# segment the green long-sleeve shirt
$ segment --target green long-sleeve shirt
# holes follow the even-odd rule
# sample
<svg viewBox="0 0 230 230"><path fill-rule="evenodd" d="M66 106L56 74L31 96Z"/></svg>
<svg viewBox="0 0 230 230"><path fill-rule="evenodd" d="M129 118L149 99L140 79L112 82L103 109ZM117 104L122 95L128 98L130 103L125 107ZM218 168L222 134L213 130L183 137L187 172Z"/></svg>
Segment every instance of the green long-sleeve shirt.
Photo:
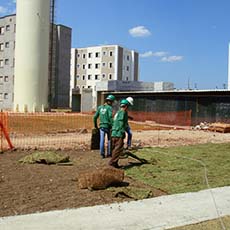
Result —
<svg viewBox="0 0 230 230"><path fill-rule="evenodd" d="M94 126L97 127L97 120L99 116L100 122L99 127L102 128L109 128L109 129L111 128L113 123L112 114L112 106L106 104L99 106L93 118Z"/></svg>
<svg viewBox="0 0 230 230"><path fill-rule="evenodd" d="M119 110L116 114L115 113L114 120L112 128L112 137L119 137L124 138L125 136L125 129L127 128L128 124L128 114L127 112L123 110Z"/></svg>

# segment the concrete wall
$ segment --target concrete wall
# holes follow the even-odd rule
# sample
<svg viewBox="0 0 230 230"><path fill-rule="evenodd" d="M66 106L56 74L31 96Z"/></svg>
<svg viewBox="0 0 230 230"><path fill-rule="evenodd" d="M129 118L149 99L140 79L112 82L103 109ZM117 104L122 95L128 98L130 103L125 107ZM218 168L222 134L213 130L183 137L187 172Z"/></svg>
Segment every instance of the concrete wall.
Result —
<svg viewBox="0 0 230 230"><path fill-rule="evenodd" d="M128 81L108 81L106 82L101 82L96 84L96 90L99 91L118 91L116 92L123 91L160 91L173 90L174 88L174 84L169 82L148 82L132 81L126 82Z"/></svg>
<svg viewBox="0 0 230 230"><path fill-rule="evenodd" d="M92 103L93 103L92 90L93 89L83 89L81 95L81 112L89 112L93 110Z"/></svg>
<svg viewBox="0 0 230 230"><path fill-rule="evenodd" d="M170 82L155 82L154 85L155 91L160 91L173 90L174 88L174 84Z"/></svg>
<svg viewBox="0 0 230 230"><path fill-rule="evenodd" d="M57 25L56 36L56 64L55 85L55 105L53 105L57 108L68 108L70 99L69 95L70 89L70 70L71 48L71 36L72 32L71 28L61 25Z"/></svg>

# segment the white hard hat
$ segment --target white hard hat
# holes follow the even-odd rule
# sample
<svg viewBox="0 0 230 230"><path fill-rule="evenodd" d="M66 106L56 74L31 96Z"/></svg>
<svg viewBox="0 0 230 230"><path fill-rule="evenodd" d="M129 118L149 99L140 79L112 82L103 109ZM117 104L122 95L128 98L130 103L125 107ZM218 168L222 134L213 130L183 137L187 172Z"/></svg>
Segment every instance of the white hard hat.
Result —
<svg viewBox="0 0 230 230"><path fill-rule="evenodd" d="M133 98L131 97L127 97L126 100L130 103L128 104L133 105Z"/></svg>

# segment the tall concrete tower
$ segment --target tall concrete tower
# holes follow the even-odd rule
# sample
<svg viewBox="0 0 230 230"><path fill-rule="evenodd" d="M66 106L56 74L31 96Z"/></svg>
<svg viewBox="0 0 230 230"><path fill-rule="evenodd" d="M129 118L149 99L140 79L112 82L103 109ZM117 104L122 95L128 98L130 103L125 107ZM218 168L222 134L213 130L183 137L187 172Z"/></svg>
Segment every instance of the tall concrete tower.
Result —
<svg viewBox="0 0 230 230"><path fill-rule="evenodd" d="M49 42L50 20L50 0L17 0L16 21L16 37L15 60L15 71L14 94L14 111L27 112L42 111L48 107L48 75L49 53Z"/></svg>
<svg viewBox="0 0 230 230"><path fill-rule="evenodd" d="M228 90L230 90L230 44L229 42L228 53Z"/></svg>

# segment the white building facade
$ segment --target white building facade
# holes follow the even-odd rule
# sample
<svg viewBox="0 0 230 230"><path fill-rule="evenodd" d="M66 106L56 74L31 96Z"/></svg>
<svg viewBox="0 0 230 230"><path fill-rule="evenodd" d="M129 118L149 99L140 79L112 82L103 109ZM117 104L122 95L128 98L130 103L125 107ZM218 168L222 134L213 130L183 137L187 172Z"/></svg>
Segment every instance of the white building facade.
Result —
<svg viewBox="0 0 230 230"><path fill-rule="evenodd" d="M70 58L72 29L66 26L53 24L53 35L49 38L53 37L53 42L50 41L50 47L46 48L50 52L48 61L46 57L46 67L49 62L49 80L45 82L46 87L38 85L39 98L42 95L47 97L47 93L40 93L41 89L48 88L49 96L49 103L51 108L69 108L69 98L70 76ZM16 14L0 17L0 110L7 110L12 111L14 107L18 104L17 101L19 98L15 93L15 89L18 88L18 95L22 94L21 92L30 90L34 93L33 85L38 81L31 79L25 83L20 75L17 75L15 71L15 63L17 62L15 54L15 47L17 46L16 37L17 25ZM23 67L30 68L28 58L23 58L27 63L20 66ZM39 56L35 51L29 59ZM23 49L19 54L19 59L22 57ZM17 76L18 87L15 87L16 78ZM43 70L43 66L38 64L39 69ZM30 40L30 36L24 36L29 39L28 44ZM53 44L52 51L51 50L51 43ZM26 86L30 87L25 90ZM50 24L50 30L52 28ZM52 56L52 62L50 61ZM25 106L19 106L22 108Z"/></svg>
<svg viewBox="0 0 230 230"><path fill-rule="evenodd" d="M139 65L138 61L139 57L138 53L133 50L129 50L125 48L121 47L117 45L109 45L105 46L99 46L83 48L72 49L71 56L71 87L70 97L72 97L72 89L79 89L80 95L86 89L91 89L92 93L92 110L96 109L97 101L97 92L96 85L102 82L118 80L119 81L130 82L139 80Z"/></svg>
<svg viewBox="0 0 230 230"><path fill-rule="evenodd" d="M15 60L14 56L15 48L15 40L16 24L16 20L15 15L8 15L10 16L1 17L0 20L0 109L3 109L8 110L12 109L12 105L14 97L13 91L14 75Z"/></svg>

